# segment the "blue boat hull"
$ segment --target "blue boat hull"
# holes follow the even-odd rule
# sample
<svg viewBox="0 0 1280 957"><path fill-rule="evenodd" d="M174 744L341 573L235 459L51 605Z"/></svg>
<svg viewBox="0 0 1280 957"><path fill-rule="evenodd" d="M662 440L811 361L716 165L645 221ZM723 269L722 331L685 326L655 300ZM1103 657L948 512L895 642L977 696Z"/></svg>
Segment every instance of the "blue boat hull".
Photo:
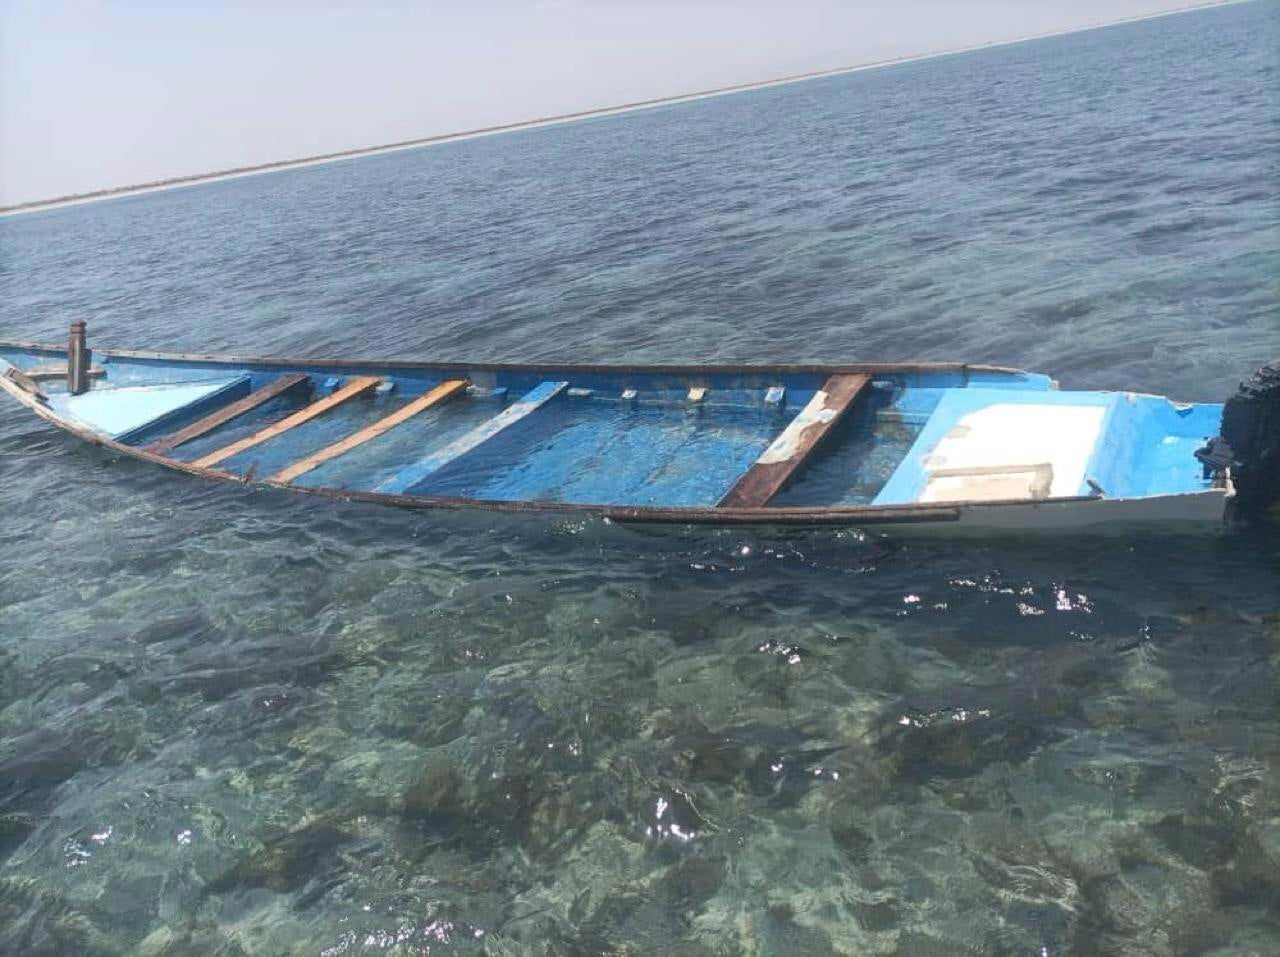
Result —
<svg viewBox="0 0 1280 957"><path fill-rule="evenodd" d="M721 366L532 365L292 360L100 350L93 354L85 392L70 394L66 374L67 348L0 341L0 387L32 412L87 441L193 475L401 506L592 512L620 521L735 524L939 524L986 527L1070 527L1126 521L1220 521L1231 493L1228 483L1207 480L1192 453L1221 423L1221 405L1179 405L1158 397L1108 392L1061 392L1048 376L997 367L956 364Z"/></svg>

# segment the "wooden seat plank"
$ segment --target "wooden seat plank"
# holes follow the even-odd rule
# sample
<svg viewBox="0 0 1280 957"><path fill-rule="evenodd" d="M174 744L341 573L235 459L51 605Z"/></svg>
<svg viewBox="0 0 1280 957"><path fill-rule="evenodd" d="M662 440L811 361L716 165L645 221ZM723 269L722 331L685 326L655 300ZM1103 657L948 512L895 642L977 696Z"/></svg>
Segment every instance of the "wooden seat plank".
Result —
<svg viewBox="0 0 1280 957"><path fill-rule="evenodd" d="M292 373L281 376L267 385L201 418L182 429L156 440L145 447L148 452L162 454L210 433L223 425L306 383L310 377L304 374Z"/></svg>
<svg viewBox="0 0 1280 957"><path fill-rule="evenodd" d="M831 375L806 406L739 479L720 501L717 507L748 508L763 507L801 470L825 437L831 432L870 384L870 376L862 374Z"/></svg>
<svg viewBox="0 0 1280 957"><path fill-rule="evenodd" d="M381 380L378 376L354 377L344 386L332 394L311 403L297 412L251 436L214 451L191 463L199 468L208 468L251 448L263 443L305 423L344 403L375 389Z"/></svg>
<svg viewBox="0 0 1280 957"><path fill-rule="evenodd" d="M378 486L377 492L403 494L430 475L490 440L526 417L567 389L568 382L547 381L540 384L498 414L447 445L401 470Z"/></svg>
<svg viewBox="0 0 1280 957"><path fill-rule="evenodd" d="M288 466L270 477L269 481L287 484L322 464L374 439L416 415L465 390L469 384L467 380L449 380L438 385L389 415L351 435Z"/></svg>
<svg viewBox="0 0 1280 957"><path fill-rule="evenodd" d="M286 393L306 384L310 377L299 372L289 372L240 399L210 413L203 418L198 418L184 429L180 429L147 445L146 450L160 455L200 438L255 409Z"/></svg>

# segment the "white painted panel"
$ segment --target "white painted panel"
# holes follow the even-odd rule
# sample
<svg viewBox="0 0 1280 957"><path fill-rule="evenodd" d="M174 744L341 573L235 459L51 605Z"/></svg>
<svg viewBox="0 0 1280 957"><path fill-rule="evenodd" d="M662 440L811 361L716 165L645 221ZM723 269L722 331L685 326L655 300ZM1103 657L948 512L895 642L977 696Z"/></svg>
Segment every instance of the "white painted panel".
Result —
<svg viewBox="0 0 1280 957"><path fill-rule="evenodd" d="M1041 498L1040 486L1026 476L1030 473L1050 472L1048 497L1068 497L1078 495L1107 410L1104 406L1078 406L1039 404L996 404L964 415L921 463L927 473L949 473L943 483L931 478L917 501L925 502L990 500L1011 497L1002 493L1014 488L1020 493L1012 497ZM1001 485L1002 495L984 488L984 484ZM954 473L969 469L973 474L961 477Z"/></svg>
<svg viewBox="0 0 1280 957"><path fill-rule="evenodd" d="M242 376L170 385L94 389L81 395L51 397L51 403L61 412L96 431L111 436L123 435L160 417L213 394L237 382Z"/></svg>

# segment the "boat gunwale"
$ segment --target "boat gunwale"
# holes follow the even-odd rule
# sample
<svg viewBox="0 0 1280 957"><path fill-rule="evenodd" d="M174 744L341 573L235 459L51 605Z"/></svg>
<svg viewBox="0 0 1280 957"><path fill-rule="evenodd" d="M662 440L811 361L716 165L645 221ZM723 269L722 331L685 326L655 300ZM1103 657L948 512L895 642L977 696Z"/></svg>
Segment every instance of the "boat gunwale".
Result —
<svg viewBox="0 0 1280 957"><path fill-rule="evenodd" d="M305 368L327 368L336 367L358 369L521 372L576 372L586 374L632 373L677 374L753 374L775 372L785 374L851 374L866 373L901 374L915 372L971 372L1033 375L1026 370L1001 365L934 361L886 363L837 363L726 364L706 363L678 364L606 364L541 362L535 363L357 359L256 357L222 354L174 353L94 347L93 355L143 360ZM59 354L67 353L66 346L0 339L0 349Z"/></svg>

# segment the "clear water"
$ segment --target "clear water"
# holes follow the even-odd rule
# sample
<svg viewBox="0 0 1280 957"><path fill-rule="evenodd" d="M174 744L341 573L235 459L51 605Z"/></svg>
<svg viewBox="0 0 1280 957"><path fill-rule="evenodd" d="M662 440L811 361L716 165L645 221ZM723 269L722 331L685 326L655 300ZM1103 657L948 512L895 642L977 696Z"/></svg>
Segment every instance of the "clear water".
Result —
<svg viewBox="0 0 1280 957"><path fill-rule="evenodd" d="M207 484L101 454L10 408L0 423L0 952L17 954L544 953L1276 953L1280 943L1280 546L1275 532L947 542L835 532L657 531L503 516L406 512ZM962 358L1042 368L1072 387L1121 386L1213 401L1280 348L1280 4L1258 3L605 120L0 221L0 336L58 339L69 316L88 316L98 341L197 350L605 361Z"/></svg>

